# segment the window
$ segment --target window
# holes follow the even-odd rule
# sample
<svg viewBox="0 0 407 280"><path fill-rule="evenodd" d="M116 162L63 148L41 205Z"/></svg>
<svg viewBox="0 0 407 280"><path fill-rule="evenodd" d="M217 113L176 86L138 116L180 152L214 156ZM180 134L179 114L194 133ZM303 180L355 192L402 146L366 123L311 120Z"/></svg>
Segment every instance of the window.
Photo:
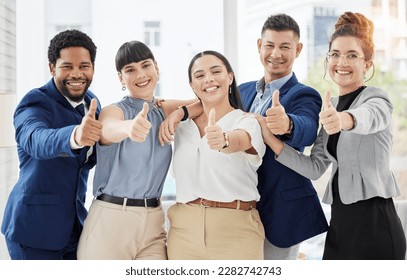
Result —
<svg viewBox="0 0 407 280"><path fill-rule="evenodd" d="M394 18L397 18L398 16L398 0L390 0L389 3L390 16Z"/></svg>
<svg viewBox="0 0 407 280"><path fill-rule="evenodd" d="M81 25L67 25L64 24L60 25L56 25L55 28L55 34L66 30L77 29L75 30L83 31Z"/></svg>
<svg viewBox="0 0 407 280"><path fill-rule="evenodd" d="M161 43L160 22L152 21L146 21L148 22L144 22L144 30L145 28L144 35L144 42L149 46L160 46Z"/></svg>
<svg viewBox="0 0 407 280"><path fill-rule="evenodd" d="M0 75L0 94L15 94L16 88L16 29L15 25L16 21L15 10L15 5L14 0L6 5L2 4L0 7Z"/></svg>

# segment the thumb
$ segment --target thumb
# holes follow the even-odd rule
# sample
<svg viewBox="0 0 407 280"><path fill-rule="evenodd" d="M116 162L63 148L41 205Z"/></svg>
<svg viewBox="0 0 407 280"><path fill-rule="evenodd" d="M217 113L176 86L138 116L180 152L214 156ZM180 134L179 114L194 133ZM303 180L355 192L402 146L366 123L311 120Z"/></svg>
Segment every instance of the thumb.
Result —
<svg viewBox="0 0 407 280"><path fill-rule="evenodd" d="M87 111L87 116L89 116L94 119L96 119L97 102L97 101L94 97L91 101L88 112Z"/></svg>
<svg viewBox="0 0 407 280"><path fill-rule="evenodd" d="M149 112L149 107L147 102L144 102L143 104L143 108L140 112L139 114L144 118L147 118L148 110Z"/></svg>
<svg viewBox="0 0 407 280"><path fill-rule="evenodd" d="M324 108L325 110L331 107L332 107L331 94L330 90L327 90L325 95L324 102Z"/></svg>
<svg viewBox="0 0 407 280"><path fill-rule="evenodd" d="M272 98L272 107L275 107L280 106L279 95L279 90L275 90L273 93Z"/></svg>
<svg viewBox="0 0 407 280"><path fill-rule="evenodd" d="M208 120L208 126L211 125L216 125L216 112L214 108L212 108L209 113Z"/></svg>

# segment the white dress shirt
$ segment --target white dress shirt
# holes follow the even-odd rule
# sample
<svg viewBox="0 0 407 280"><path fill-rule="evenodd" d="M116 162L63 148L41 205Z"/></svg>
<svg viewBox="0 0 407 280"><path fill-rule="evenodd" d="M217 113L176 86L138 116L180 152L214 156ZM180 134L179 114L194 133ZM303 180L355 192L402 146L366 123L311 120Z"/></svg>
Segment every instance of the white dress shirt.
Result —
<svg viewBox="0 0 407 280"><path fill-rule="evenodd" d="M83 148L85 146L81 146L77 144L74 138L74 136L79 125L77 125L72 132L70 138L70 146L72 150L79 149ZM83 99L80 103L72 101L66 97L65 97L67 100L73 107L74 108L80 104L83 104L84 106L85 116L88 110L84 101Z"/></svg>
<svg viewBox="0 0 407 280"><path fill-rule="evenodd" d="M211 149L207 143L206 134L201 138L198 128L194 121L190 119L180 123L177 129L174 144L174 151L172 165L172 173L175 179L176 185L176 202L186 203L199 198L222 202L230 202L235 200L250 201L254 200L258 201L260 198L257 188L258 179L257 176L257 169L261 165L263 156L266 148L261 133L261 128L256 119L250 115L245 115L242 110L233 110L221 118L217 123L225 133L238 129L244 130L250 135L252 145L259 154L253 155L242 152L227 154Z"/></svg>

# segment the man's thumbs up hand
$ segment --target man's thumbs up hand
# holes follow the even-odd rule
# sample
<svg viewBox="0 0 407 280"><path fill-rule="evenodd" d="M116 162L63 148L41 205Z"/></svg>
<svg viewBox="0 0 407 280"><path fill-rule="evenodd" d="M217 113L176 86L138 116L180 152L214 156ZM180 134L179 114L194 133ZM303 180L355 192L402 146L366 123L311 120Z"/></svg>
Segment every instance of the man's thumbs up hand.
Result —
<svg viewBox="0 0 407 280"><path fill-rule="evenodd" d="M279 90L274 90L272 98L272 105L266 112L266 121L267 125L273 134L278 135L283 135L289 133L291 133L290 128L291 121L285 111L285 108L281 105L279 97Z"/></svg>
<svg viewBox="0 0 407 280"><path fill-rule="evenodd" d="M102 123L96 119L97 101L94 97L91 101L88 112L82 119L81 124L77 128L75 132L74 139L77 145L82 146L93 146L97 142L98 142L101 136L102 132Z"/></svg>
<svg viewBox="0 0 407 280"><path fill-rule="evenodd" d="M89 109L86 115L87 116L90 118L95 119L96 119L97 104L97 100L96 99L92 99L90 104Z"/></svg>
<svg viewBox="0 0 407 280"><path fill-rule="evenodd" d="M279 107L277 106L281 106L279 99L279 90L275 90L272 96L272 108Z"/></svg>

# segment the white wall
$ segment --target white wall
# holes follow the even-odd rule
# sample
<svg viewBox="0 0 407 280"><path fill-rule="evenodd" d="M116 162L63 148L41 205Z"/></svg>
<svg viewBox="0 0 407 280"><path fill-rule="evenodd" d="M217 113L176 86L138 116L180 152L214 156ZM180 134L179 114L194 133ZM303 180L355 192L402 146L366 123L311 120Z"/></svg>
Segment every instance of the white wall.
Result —
<svg viewBox="0 0 407 280"><path fill-rule="evenodd" d="M105 0L93 0L92 5L92 37L97 45L98 49L93 87L94 92L98 95L104 106L120 100L125 93L121 91L121 85L117 77L114 60L118 48L125 42L133 40L144 41L144 21L161 21L161 46L151 48L157 61L160 71L160 78L161 96L165 98L190 98L195 97L190 89L187 77L187 67L191 58L195 53L208 49L212 49L223 52L223 29L222 2L218 0L205 0L205 5L201 5L197 8L199 1L177 0L170 1L160 0L145 1L141 0L121 0L117 1Z"/></svg>
<svg viewBox="0 0 407 280"><path fill-rule="evenodd" d="M82 10L90 9L90 26L86 26L86 32L91 36L98 48L96 59L95 74L91 90L95 92L101 100L104 106L121 99L124 94L118 81L114 63L115 54L120 45L127 41L134 40L144 41L144 21L161 21L162 47L152 49L160 68L160 77L161 91L163 98L192 98L193 94L189 86L187 76L187 67L190 60L196 52L211 49L223 52L223 2L218 0L193 1L187 0L114 0L77 0L73 5L71 1L56 0L52 1L54 7L58 7L59 1L61 8L46 9L47 0L17 0L18 15L17 30L17 50L18 54L17 67L17 90L19 99L32 88L40 86L50 79L48 68L47 51L49 40L53 37L51 24L64 22L73 24L86 22L87 13Z"/></svg>

